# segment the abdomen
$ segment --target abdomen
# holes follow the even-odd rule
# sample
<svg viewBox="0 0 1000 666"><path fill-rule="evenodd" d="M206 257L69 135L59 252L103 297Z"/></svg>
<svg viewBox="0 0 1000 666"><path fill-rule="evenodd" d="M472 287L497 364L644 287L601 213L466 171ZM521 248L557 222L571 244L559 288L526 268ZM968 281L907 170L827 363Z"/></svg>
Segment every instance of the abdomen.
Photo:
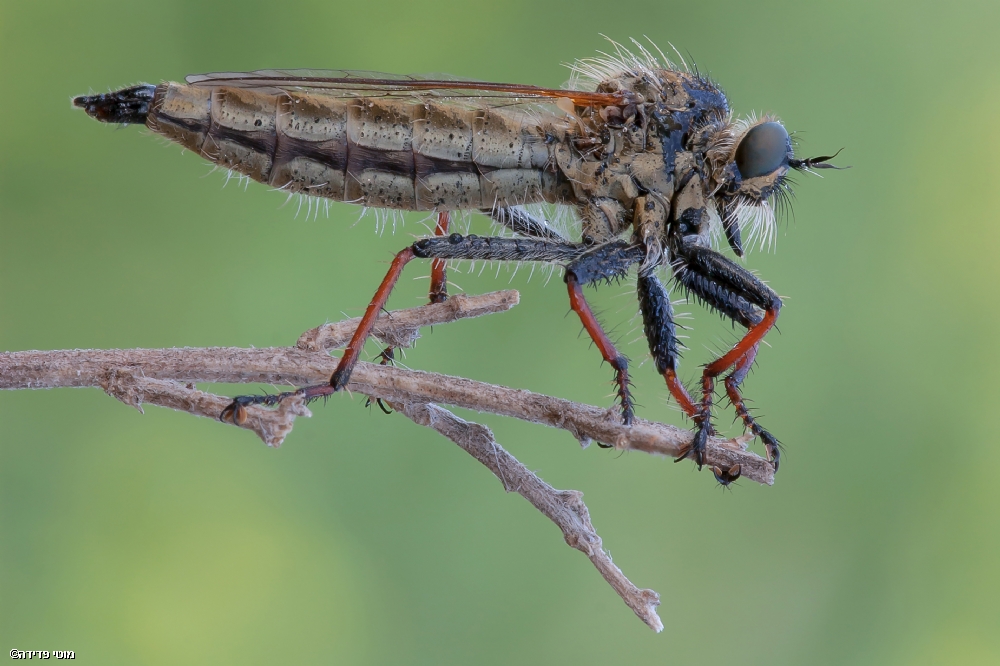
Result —
<svg viewBox="0 0 1000 666"><path fill-rule="evenodd" d="M572 188L556 165L554 131L565 137L565 128L546 128L530 121L528 114L514 109L466 108L435 101L332 97L302 93L267 94L242 88L204 87L167 83L159 85L147 120L147 127L220 165L282 190L373 206L413 210L485 209L537 202L568 203L573 199Z"/></svg>

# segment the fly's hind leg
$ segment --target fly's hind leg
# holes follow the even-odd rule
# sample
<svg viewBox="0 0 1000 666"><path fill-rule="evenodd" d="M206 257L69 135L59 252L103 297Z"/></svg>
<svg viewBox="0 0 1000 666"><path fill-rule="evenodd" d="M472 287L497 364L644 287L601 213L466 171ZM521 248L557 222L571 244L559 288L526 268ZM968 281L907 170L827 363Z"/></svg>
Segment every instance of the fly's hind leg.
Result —
<svg viewBox="0 0 1000 666"><path fill-rule="evenodd" d="M410 246L399 252L393 260L388 271L365 313L329 382L275 395L255 396L238 396L220 415L220 420L231 422L241 425L246 419L246 407L250 405L259 405L272 406L291 396L299 396L308 401L331 395L346 386L363 347L374 325L376 319L383 308L405 265L415 257L414 246Z"/></svg>
<svg viewBox="0 0 1000 666"><path fill-rule="evenodd" d="M431 271L429 293L429 303L433 304L445 302L448 298L447 287L447 274L446 259L433 259L431 266ZM449 235L451 214L447 211L438 212L434 235L438 237ZM395 349L391 346L383 349L378 357L380 365L391 365L395 359ZM376 399L379 408L387 414L391 413L381 399ZM369 398L364 406L369 407L373 401Z"/></svg>
<svg viewBox="0 0 1000 666"><path fill-rule="evenodd" d="M394 347L390 346L383 349L378 356L379 361L379 365L392 365L395 360L395 354ZM375 402L383 413L387 415L391 414L392 410L388 408L381 398L376 398ZM373 401L370 397L366 399L365 406L367 408L371 406Z"/></svg>
<svg viewBox="0 0 1000 666"><path fill-rule="evenodd" d="M297 396L310 400L331 395L347 385L361 352L379 314L384 307L405 266L414 258L512 261L537 261L557 263L571 262L589 249L576 244L543 240L478 237L473 235L465 236L455 233L445 237L425 238L399 252L394 258L388 271L370 303L329 382L275 395L236 397L220 416L222 420L242 424L247 418L246 407L250 405L263 405L272 406L291 396Z"/></svg>
<svg viewBox="0 0 1000 666"><path fill-rule="evenodd" d="M778 440L758 426L746 409L738 388L752 365L759 343L776 322L781 306L780 297L751 273L718 253L694 243L688 242L680 245L675 254L673 265L677 281L706 305L748 329L746 333L731 350L705 366L703 371L701 404L696 437L684 457L690 457L701 467L704 462L704 450L711 427L711 416L716 378L732 368L733 372L726 379L727 393L745 424L763 440L773 461L778 461Z"/></svg>
<svg viewBox="0 0 1000 666"><path fill-rule="evenodd" d="M497 208L489 211L490 217L498 223L516 233L527 237L564 242L569 242L557 232L547 225L545 221L532 216L522 209L514 208ZM436 258L432 260L429 294L429 302L432 304L445 302L448 298L447 283L447 259ZM450 231L451 213L447 211L438 212L434 236L439 237L449 236ZM386 347L379 356L381 365L390 364L394 361L394 348ZM386 413L386 408L379 398L378 405ZM370 398L365 405L370 406Z"/></svg>

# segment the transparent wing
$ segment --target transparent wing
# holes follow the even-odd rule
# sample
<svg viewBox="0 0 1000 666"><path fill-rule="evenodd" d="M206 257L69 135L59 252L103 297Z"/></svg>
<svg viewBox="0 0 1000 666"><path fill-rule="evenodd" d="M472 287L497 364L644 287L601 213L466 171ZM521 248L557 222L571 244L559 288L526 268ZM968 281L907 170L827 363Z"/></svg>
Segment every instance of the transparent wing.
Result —
<svg viewBox="0 0 1000 666"><path fill-rule="evenodd" d="M279 92L306 92L337 97L377 97L381 98L430 97L445 99L495 99L499 102L551 102L561 99L569 99L579 106L609 106L623 103L623 99L619 94L551 89L521 84L494 83L453 78L442 75L425 76L395 75L373 72L345 70L259 70L251 72L221 72L188 76L186 80L188 84L207 87L222 86L249 88L273 94Z"/></svg>

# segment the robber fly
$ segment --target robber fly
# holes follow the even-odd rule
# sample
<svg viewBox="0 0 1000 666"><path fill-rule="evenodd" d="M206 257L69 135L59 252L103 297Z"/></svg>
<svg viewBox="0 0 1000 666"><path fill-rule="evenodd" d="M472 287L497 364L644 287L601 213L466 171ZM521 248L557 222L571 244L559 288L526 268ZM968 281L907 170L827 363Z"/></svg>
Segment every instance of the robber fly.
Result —
<svg viewBox="0 0 1000 666"><path fill-rule="evenodd" d="M615 54L576 62L569 89L341 71L274 70L189 76L184 84L137 85L106 94L76 97L73 103L102 123L141 124L223 167L284 191L383 208L436 212L436 235L414 242L397 254L328 383L277 395L236 397L220 418L241 424L248 404L274 404L292 394L315 400L346 387L364 344L405 265L415 258L432 259L431 302L446 299L446 260L545 262L562 266L571 306L613 371L623 423L633 420L627 361L604 332L584 297L582 286L621 277L638 264L638 298L651 354L672 395L696 427L692 444L679 459L690 457L701 467L711 422L715 381L723 373L726 393L746 427L761 439L777 470L780 444L748 411L739 391L765 334L775 325L782 303L777 294L749 271L712 248L714 237L725 237L736 256L744 256L744 240L770 239L774 232L773 202L788 198L788 171L830 168L830 156L796 159L788 132L776 118L736 120L720 87L682 62L680 68L636 43L638 54L615 44ZM733 348L704 367L700 390L693 395L677 377L679 349L669 292L656 274L660 266L667 267L679 289L748 330ZM522 206L542 202L572 207L581 221L582 237L570 239ZM514 236L481 237L450 232L451 212L479 210Z"/></svg>

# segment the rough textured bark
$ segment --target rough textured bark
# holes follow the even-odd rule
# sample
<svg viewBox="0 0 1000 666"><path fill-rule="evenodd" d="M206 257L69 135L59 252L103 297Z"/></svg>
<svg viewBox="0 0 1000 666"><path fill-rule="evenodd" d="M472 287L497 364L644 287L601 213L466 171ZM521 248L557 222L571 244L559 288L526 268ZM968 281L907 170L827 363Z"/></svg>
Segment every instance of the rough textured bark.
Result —
<svg viewBox="0 0 1000 666"><path fill-rule="evenodd" d="M567 430L585 447L592 440L624 450L634 450L674 457L686 450L692 440L692 432L677 427L636 419L631 426L623 426L616 410L580 404L527 391L437 374L360 362L355 369L347 390L387 401L416 423L435 429L487 466L501 481L508 492L518 492L561 529L568 544L586 554L603 577L642 621L657 632L664 628L655 610L660 598L654 591L639 589L629 581L604 550L579 491L553 489L503 449L486 427L465 421L434 403L508 416ZM324 351L348 343L358 319L321 326L302 335L297 346L253 349L219 347L159 349L30 351L0 353L0 389L45 389L65 387L98 387L119 400L142 411L142 404L152 404L216 419L232 399L198 390L194 383L258 383L308 385L327 380L339 362ZM507 310L518 302L517 292L505 291L477 297L455 296L443 303L389 313L378 318L374 334L388 345L407 346L419 335L419 327ZM273 409L251 405L243 427L256 433L268 446L279 446L293 427L296 416L311 416L301 398L290 398ZM727 470L738 464L743 477L765 484L773 484L773 468L767 460L745 450L745 438L726 440L710 439L705 463Z"/></svg>

